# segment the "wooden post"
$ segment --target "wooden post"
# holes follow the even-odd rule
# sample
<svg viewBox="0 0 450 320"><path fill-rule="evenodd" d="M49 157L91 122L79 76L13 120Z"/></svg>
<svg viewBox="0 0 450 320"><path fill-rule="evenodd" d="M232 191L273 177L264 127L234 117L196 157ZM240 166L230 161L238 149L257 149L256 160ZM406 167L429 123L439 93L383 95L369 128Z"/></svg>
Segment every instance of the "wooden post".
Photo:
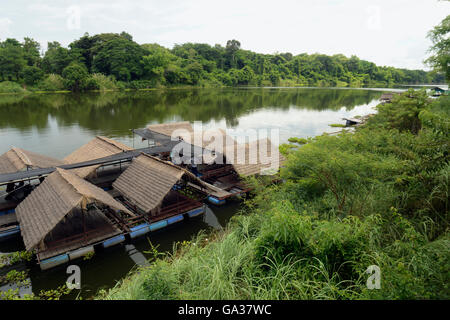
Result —
<svg viewBox="0 0 450 320"><path fill-rule="evenodd" d="M83 236L85 240L86 238L86 231L85 216L85 209L82 208L81 210L82 218L83 232Z"/></svg>

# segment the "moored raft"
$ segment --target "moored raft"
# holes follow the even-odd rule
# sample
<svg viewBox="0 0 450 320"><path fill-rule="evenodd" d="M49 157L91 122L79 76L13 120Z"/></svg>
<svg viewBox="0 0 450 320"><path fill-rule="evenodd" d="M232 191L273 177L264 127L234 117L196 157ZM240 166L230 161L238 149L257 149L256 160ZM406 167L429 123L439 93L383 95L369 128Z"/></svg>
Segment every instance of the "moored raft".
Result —
<svg viewBox="0 0 450 320"><path fill-rule="evenodd" d="M20 231L27 251L36 250L38 260L42 268L46 269L66 261L65 254L72 252L74 256L78 255L76 250L89 247L100 242L124 233L111 217L117 215L134 216L127 208L112 198L109 194L72 173L62 169L58 168L49 176L16 208L17 217L20 224Z"/></svg>
<svg viewBox="0 0 450 320"><path fill-rule="evenodd" d="M144 154L136 158L133 162L113 184L114 189L121 195L117 198L138 214L141 218L132 218L129 222L131 232L129 236L133 238L145 234L149 231L155 231L184 220L184 216L193 217L205 212L204 205L201 201L208 194L217 190L201 180L190 172L169 162Z"/></svg>

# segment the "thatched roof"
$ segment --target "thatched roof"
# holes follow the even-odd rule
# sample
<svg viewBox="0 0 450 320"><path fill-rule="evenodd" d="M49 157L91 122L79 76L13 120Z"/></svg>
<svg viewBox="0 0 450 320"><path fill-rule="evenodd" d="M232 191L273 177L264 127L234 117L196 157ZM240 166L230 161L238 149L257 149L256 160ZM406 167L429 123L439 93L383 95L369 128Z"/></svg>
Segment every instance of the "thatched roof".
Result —
<svg viewBox="0 0 450 320"><path fill-rule="evenodd" d="M194 175L190 172L169 162L156 158L146 154L143 154L133 160L131 165L125 170L113 184L113 188L117 190L135 205L143 211L147 213L159 207L165 197L176 183L184 176L187 175L189 179L207 189L208 187Z"/></svg>
<svg viewBox="0 0 450 320"><path fill-rule="evenodd" d="M193 132L193 128L189 121L185 121L183 122L177 122L169 123L157 124L149 125L147 128L152 131L171 137L175 132L177 130L179 130L179 132Z"/></svg>
<svg viewBox="0 0 450 320"><path fill-rule="evenodd" d="M86 208L87 204L95 202L100 203L116 210L122 211L131 215L133 214L103 190L91 184L69 171L58 168L50 175L16 208L16 213L21 229L21 233L27 250L31 250L41 243L45 238L66 215L76 208Z"/></svg>
<svg viewBox="0 0 450 320"><path fill-rule="evenodd" d="M272 145L270 139L265 138L259 140L250 142L245 144L236 144L229 146L225 149L225 155L227 163L231 163L238 174L245 177L258 174L262 174L265 170L272 168L278 168L282 166L286 159L282 154L278 154L278 157L274 154L272 158L272 147L277 147ZM266 149L260 149L265 145ZM264 155L261 158L260 152Z"/></svg>
<svg viewBox="0 0 450 320"><path fill-rule="evenodd" d="M190 122L184 121L186 122L179 122L159 124L151 125L147 127L148 130L165 135L171 137L174 135L174 137L180 137L186 142L199 147L206 148L214 142L216 138L220 137L223 142L224 146L234 143L234 139L227 135L225 129L209 129L201 131L202 130L194 130Z"/></svg>
<svg viewBox="0 0 450 320"><path fill-rule="evenodd" d="M64 161L69 164L87 161L101 158L109 156L126 151L132 150L133 149L121 143L105 137L97 136L88 143L84 145L74 152L66 157ZM93 166L87 167L71 170L79 176L83 178L87 177L97 169L101 165L97 165Z"/></svg>
<svg viewBox="0 0 450 320"><path fill-rule="evenodd" d="M188 137L184 137L184 141L196 146L203 148L212 150L214 149L218 152L224 152L225 147L229 145L234 145L235 141L231 136L227 135L225 129L210 129L203 131L196 131L191 133ZM216 149L220 148L221 150Z"/></svg>
<svg viewBox="0 0 450 320"><path fill-rule="evenodd" d="M31 169L40 168L45 168L58 166L64 164L63 161L42 155L29 151L18 148L13 148L0 156L0 174L11 173L24 170L28 167Z"/></svg>

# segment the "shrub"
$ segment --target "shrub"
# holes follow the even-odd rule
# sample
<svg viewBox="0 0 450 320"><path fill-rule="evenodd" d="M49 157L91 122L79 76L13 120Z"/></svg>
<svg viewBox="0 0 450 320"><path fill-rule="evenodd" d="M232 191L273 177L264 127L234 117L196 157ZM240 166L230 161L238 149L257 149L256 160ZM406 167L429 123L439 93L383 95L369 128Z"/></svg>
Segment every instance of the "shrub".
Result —
<svg viewBox="0 0 450 320"><path fill-rule="evenodd" d="M62 73L66 87L73 91L78 92L86 89L87 82L88 77L89 79L89 74L87 69L84 65L76 63L72 63L65 68Z"/></svg>
<svg viewBox="0 0 450 320"><path fill-rule="evenodd" d="M66 86L65 88L64 80L60 75L54 74L50 74L40 82L38 84L38 88L45 91L58 91L65 90Z"/></svg>
<svg viewBox="0 0 450 320"><path fill-rule="evenodd" d="M98 73L95 73L88 77L86 81L85 88L87 90L97 90L104 91L113 90L117 90L118 88L117 82L113 76L106 76L102 74Z"/></svg>
<svg viewBox="0 0 450 320"><path fill-rule="evenodd" d="M20 93L25 91L18 83L9 81L3 81L5 82L0 82L0 93Z"/></svg>

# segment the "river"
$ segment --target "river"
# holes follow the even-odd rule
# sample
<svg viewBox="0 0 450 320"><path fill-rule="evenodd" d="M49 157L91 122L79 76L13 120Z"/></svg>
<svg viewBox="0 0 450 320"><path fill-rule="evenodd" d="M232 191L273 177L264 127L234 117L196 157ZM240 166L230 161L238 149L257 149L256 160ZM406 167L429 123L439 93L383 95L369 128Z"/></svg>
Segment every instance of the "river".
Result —
<svg viewBox="0 0 450 320"><path fill-rule="evenodd" d="M345 123L341 118L373 113L383 89L332 89L310 88L251 88L227 89L190 89L72 94L0 95L0 154L6 152L13 146L61 159L98 135L106 136L134 147L146 146L138 137L133 136L132 129L145 127L150 124L177 121L201 121L204 128L216 127L226 129L237 136L250 130L266 130L275 129L279 134L279 143L285 143L291 137L306 138L338 130L328 125L334 123ZM141 261L129 253L129 247L119 246L96 255L88 261L80 261L82 289L74 291L68 298L74 298L78 295L86 299L96 294L98 290L112 287ZM210 206L206 215L151 234L148 238L138 239L133 246L147 258L151 258L149 241L161 251L171 251L177 241L189 240L201 230L224 228L229 220L242 206L236 201L221 207ZM65 283L67 276L65 266L43 272L37 267L33 267L29 273L33 292L52 289ZM16 241L0 243L0 252L23 250L23 244Z"/></svg>

